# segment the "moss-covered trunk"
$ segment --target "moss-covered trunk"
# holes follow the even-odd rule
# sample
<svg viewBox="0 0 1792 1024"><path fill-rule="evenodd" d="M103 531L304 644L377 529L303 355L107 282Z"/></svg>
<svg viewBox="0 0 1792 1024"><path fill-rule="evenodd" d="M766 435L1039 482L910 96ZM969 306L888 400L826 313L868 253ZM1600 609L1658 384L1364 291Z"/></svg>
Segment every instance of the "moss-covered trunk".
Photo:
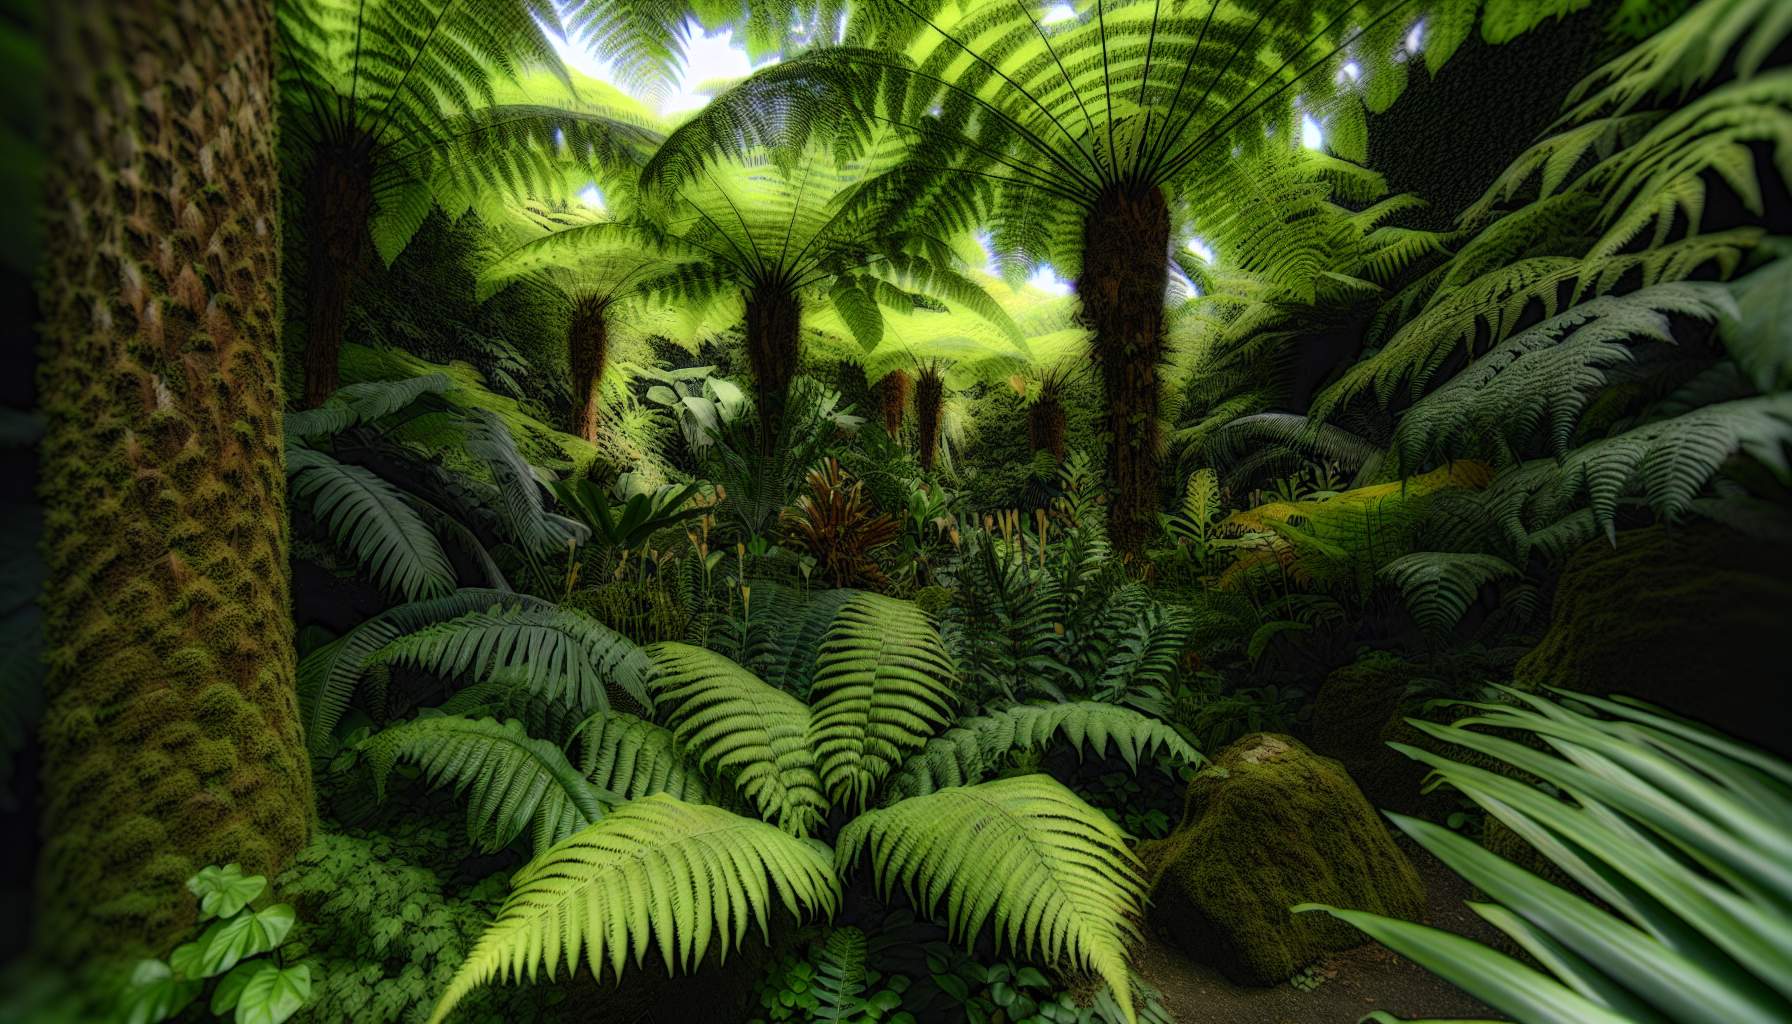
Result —
<svg viewBox="0 0 1792 1024"><path fill-rule="evenodd" d="M371 142L363 139L320 147L304 179L307 280L304 362L304 404L308 407L320 406L340 385L339 363L352 284L370 250L369 219L372 209L372 175Z"/></svg>
<svg viewBox="0 0 1792 1024"><path fill-rule="evenodd" d="M886 374L878 381L875 390L885 432L893 438L900 434L912 382L910 376L906 371L896 370Z"/></svg>
<svg viewBox="0 0 1792 1024"><path fill-rule="evenodd" d="M207 862L240 862L249 872L272 872L306 841L313 815L311 781L297 713L288 573L279 368L279 243L271 7L267 0L67 0L46 6L52 67L47 255L42 278L43 350L38 382L46 421L40 490L45 509L47 706L43 727L44 841L36 939L46 955L66 961L166 949L194 917L194 901L181 883Z"/></svg>
<svg viewBox="0 0 1792 1024"><path fill-rule="evenodd" d="M599 387L607 360L607 304L600 300L584 299L576 303L571 320L568 340L572 398L571 432L587 441L596 441L599 413Z"/></svg>
<svg viewBox="0 0 1792 1024"><path fill-rule="evenodd" d="M921 468L929 473L933 470L937 456L941 434L944 393L943 371L935 364L923 368L917 379L915 396L918 456Z"/></svg>
<svg viewBox="0 0 1792 1024"><path fill-rule="evenodd" d="M758 412L761 452L768 455L774 451L798 360L798 345L801 309L798 298L787 290L773 286L762 286L749 293L745 306L746 348L755 384L755 401Z"/></svg>
<svg viewBox="0 0 1792 1024"><path fill-rule="evenodd" d="M1106 190L1084 219L1083 271L1077 282L1077 291L1088 326L1093 334L1093 356L1101 375L1107 418L1111 540L1120 552L1136 556L1142 552L1155 518L1159 477L1159 367L1164 357L1163 324L1170 223L1164 196L1157 186L1116 187Z"/></svg>

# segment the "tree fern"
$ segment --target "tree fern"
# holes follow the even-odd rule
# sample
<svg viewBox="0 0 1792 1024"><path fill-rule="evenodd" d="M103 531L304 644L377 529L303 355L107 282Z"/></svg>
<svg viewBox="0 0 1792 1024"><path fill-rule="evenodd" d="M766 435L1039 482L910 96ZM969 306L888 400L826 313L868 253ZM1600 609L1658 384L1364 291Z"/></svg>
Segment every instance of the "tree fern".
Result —
<svg viewBox="0 0 1792 1024"><path fill-rule="evenodd" d="M927 616L911 603L866 593L849 600L837 613L819 653L810 700L809 741L813 746L821 780L833 802L855 810L863 807L884 778L900 764L903 757L947 723L954 699L955 671L943 643Z"/></svg>
<svg viewBox="0 0 1792 1024"><path fill-rule="evenodd" d="M1520 575L1519 570L1503 560L1490 555L1435 552L1416 552L1395 559L1380 568L1378 575L1398 587L1407 608L1416 623L1433 636L1445 637L1454 629L1485 584Z"/></svg>
<svg viewBox="0 0 1792 1024"><path fill-rule="evenodd" d="M596 977L619 975L631 957L638 967L651 947L671 971L694 969L714 944L722 956L741 945L752 922L769 939L769 913L779 907L795 915L831 917L839 900L839 885L823 847L788 835L771 826L717 808L687 804L662 793L629 803L542 853L513 877L511 893L436 1005L430 1021L441 1022L473 989L493 979L534 978L543 967L552 979L563 965L571 974L583 959Z"/></svg>
<svg viewBox="0 0 1792 1024"><path fill-rule="evenodd" d="M351 554L381 588L390 594L412 601L443 596L454 588L456 574L437 540L418 513L398 490L365 467L340 463L320 451L292 446L286 454L291 500L307 508L314 520Z"/></svg>
<svg viewBox="0 0 1792 1024"><path fill-rule="evenodd" d="M453 785L457 795L468 803L469 840L489 852L504 848L527 828L537 850L543 850L603 817L605 804L615 804L619 797L586 780L570 763L557 745L528 736L520 722L441 715L414 719L383 730L362 743L361 750L372 770L377 794L382 797L391 770L399 761L417 762L432 785Z"/></svg>
<svg viewBox="0 0 1792 1024"><path fill-rule="evenodd" d="M1135 768L1141 757L1167 755L1193 765L1203 759L1174 729L1155 719L1128 708L1098 701L1016 706L962 720L909 757L883 788L886 803L981 781L1001 766L1009 753L1037 751L1060 739L1079 749L1106 757L1110 747Z"/></svg>
<svg viewBox="0 0 1792 1024"><path fill-rule="evenodd" d="M643 651L626 638L579 611L567 608L548 609L510 604L468 613L392 640L367 660L369 664L399 664L443 677L479 682L497 679L509 681L588 714L609 708L608 687L615 685L644 706L652 707L645 682L651 668Z"/></svg>
<svg viewBox="0 0 1792 1024"><path fill-rule="evenodd" d="M828 805L809 732L809 709L798 700L762 681L723 656L701 648L667 642L647 649L655 667L651 688L676 739L694 754L700 764L729 778L762 815L794 835L808 835L825 816Z"/></svg>
<svg viewBox="0 0 1792 1024"><path fill-rule="evenodd" d="M970 946L987 921L999 942L1022 953L1091 970L1108 983L1129 1018L1133 1018L1127 947L1141 938L1137 923L1143 909L1144 885L1121 830L1048 776L1025 776L936 792L862 815L841 832L835 858L844 871L868 851L874 876L883 890L905 889L926 914L942 909L951 933Z"/></svg>
<svg viewBox="0 0 1792 1024"><path fill-rule="evenodd" d="M576 734L580 750L578 769L592 784L631 800L660 793L691 803L720 804L721 793L715 783L701 773L690 753L680 744L671 731L647 720L612 710L590 717Z"/></svg>

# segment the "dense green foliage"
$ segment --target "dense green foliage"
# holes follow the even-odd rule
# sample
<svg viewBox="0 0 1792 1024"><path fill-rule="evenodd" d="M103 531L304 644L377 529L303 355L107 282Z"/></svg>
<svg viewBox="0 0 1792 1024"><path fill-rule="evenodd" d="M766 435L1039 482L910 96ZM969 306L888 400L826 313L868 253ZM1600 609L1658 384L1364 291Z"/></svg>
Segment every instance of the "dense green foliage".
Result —
<svg viewBox="0 0 1792 1024"><path fill-rule="evenodd" d="M1792 26L1776 0L1133 0L647 4L638 0L236 0L208 38L221 85L190 82L174 41L130 20L151 96L87 124L101 74L56 92L62 161L113 198L51 211L104 256L44 278L46 419L0 419L0 444L43 454L43 559L7 571L0 615L0 784L46 824L44 907L114 929L37 935L55 970L0 1007L53 1019L403 1022L606 1019L1129 1024L1200 1018L1182 957L1246 984L1315 987L1350 946L1380 940L1496 1012L1527 1021L1779 1020L1792 1013L1789 752L1735 677L1772 642L1792 540ZM1380 130L1448 84L1457 58L1495 67L1514 38L1595 37L1578 84L1520 119L1548 130L1488 164L1477 201L1390 190L1420 180ZM701 36L728 30L758 64L689 113L662 112ZM1502 951L1429 927L1440 886L1471 887ZM236 110L243 116L165 141L168 95ZM57 57L105 18L50 12ZM255 265L218 264L238 236L254 238ZM566 66L578 49L603 58L600 81ZM129 320L126 347L80 344ZM37 510L6 508L28 542Z"/></svg>

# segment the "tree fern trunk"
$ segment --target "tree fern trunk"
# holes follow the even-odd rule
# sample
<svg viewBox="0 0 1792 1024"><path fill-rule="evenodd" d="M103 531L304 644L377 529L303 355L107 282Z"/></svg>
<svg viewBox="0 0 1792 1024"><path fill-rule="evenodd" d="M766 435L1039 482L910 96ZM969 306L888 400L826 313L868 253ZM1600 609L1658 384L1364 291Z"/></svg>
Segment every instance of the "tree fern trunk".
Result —
<svg viewBox="0 0 1792 1024"><path fill-rule="evenodd" d="M1160 397L1159 366L1164 356L1163 325L1170 222L1162 191L1154 186L1137 189L1118 187L1107 190L1084 220L1083 271L1076 285L1086 320L1094 335L1093 353L1102 378L1107 417L1111 539L1119 551L1136 556L1142 552L1157 510L1159 470L1158 414Z"/></svg>
<svg viewBox="0 0 1792 1024"><path fill-rule="evenodd" d="M896 370L883 375L875 388L885 432L893 438L899 436L911 387L911 377L906 371Z"/></svg>
<svg viewBox="0 0 1792 1024"><path fill-rule="evenodd" d="M599 413L599 387L607 359L607 305L600 300L584 299L575 306L569 330L569 360L571 373L572 399L571 432L589 442L596 441Z"/></svg>
<svg viewBox="0 0 1792 1024"><path fill-rule="evenodd" d="M352 284L370 249L368 221L372 210L372 163L365 141L321 147L305 177L307 275L304 403L308 407L320 406L340 385L339 363Z"/></svg>
<svg viewBox="0 0 1792 1024"><path fill-rule="evenodd" d="M756 401L760 430L761 454L771 455L774 451L797 364L800 321L800 303L796 296L788 291L768 287L756 289L748 295L745 311L747 352L756 387Z"/></svg>
<svg viewBox="0 0 1792 1024"><path fill-rule="evenodd" d="M64 0L47 6L52 78L47 262L41 277L44 352L38 379L46 422L41 496L45 507L47 706L43 727L44 841L37 940L44 953L64 961L167 949L195 915L182 881L209 862L239 862L250 872L271 873L306 841L312 818L311 780L297 713L290 614L278 346L279 229L272 89L272 9L267 0Z"/></svg>
<svg viewBox="0 0 1792 1024"><path fill-rule="evenodd" d="M1043 394L1029 409L1027 418L1030 447L1033 452L1049 452L1057 462L1062 462L1066 454L1067 415L1063 403L1056 393Z"/></svg>
<svg viewBox="0 0 1792 1024"><path fill-rule="evenodd" d="M936 364L923 367L917 379L915 397L919 464L926 473L934 469L940 439L944 388L943 372Z"/></svg>

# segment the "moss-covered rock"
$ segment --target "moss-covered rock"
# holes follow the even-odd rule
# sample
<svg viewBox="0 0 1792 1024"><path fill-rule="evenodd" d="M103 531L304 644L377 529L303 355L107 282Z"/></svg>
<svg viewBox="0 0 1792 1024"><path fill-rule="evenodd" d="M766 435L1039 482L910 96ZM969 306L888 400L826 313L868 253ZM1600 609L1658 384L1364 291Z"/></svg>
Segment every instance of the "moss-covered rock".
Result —
<svg viewBox="0 0 1792 1024"><path fill-rule="evenodd" d="M1708 522L1680 527L1656 526L1619 533L1615 547L1601 537L1573 553L1560 579L1552 607L1550 626L1535 649L1518 663L1513 673L1521 686L1553 686L1596 694L1624 693L1658 704L1784 754L1792 745L1787 724L1789 678L1782 667L1785 609L1792 606L1792 552Z"/></svg>
<svg viewBox="0 0 1792 1024"><path fill-rule="evenodd" d="M1424 673L1419 665L1390 655L1377 654L1331 672L1318 691L1310 715L1310 739L1313 750L1342 763L1369 802L1376 807L1411 813L1420 810L1424 766L1386 746L1389 740L1411 742L1415 731L1402 720L1404 699L1410 683Z"/></svg>
<svg viewBox="0 0 1792 1024"><path fill-rule="evenodd" d="M1234 980L1248 984L1277 984L1325 953L1362 944L1366 940L1356 930L1322 914L1292 915L1288 908L1308 900L1415 920L1422 911L1425 895L1415 869L1395 844L1384 823L1337 761L1319 756L1290 736L1261 733L1239 739L1189 782L1183 821L1168 839L1140 846L1153 883L1151 924L1191 955L1212 963Z"/></svg>

